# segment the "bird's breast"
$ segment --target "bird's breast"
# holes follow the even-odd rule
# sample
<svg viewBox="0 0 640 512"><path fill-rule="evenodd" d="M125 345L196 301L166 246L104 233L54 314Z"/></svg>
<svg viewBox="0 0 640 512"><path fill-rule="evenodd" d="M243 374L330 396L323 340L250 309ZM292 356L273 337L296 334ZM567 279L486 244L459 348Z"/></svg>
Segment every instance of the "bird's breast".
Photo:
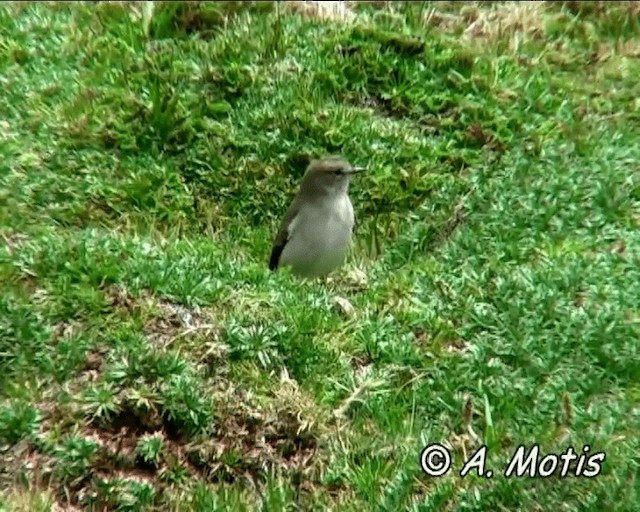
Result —
<svg viewBox="0 0 640 512"><path fill-rule="evenodd" d="M328 201L309 203L302 207L293 221L289 240L284 249L281 258L282 264L291 264L297 273L305 275L323 275L335 268L343 262L351 237L354 221L354 211L347 195Z"/></svg>
<svg viewBox="0 0 640 512"><path fill-rule="evenodd" d="M344 195L327 202L317 207L315 214L328 231L340 230L346 232L350 235L354 222L354 217L353 208L348 196Z"/></svg>
<svg viewBox="0 0 640 512"><path fill-rule="evenodd" d="M327 249L335 248L340 249L349 242L354 222L353 207L347 195L335 199L309 205L301 210L299 221L296 226L309 245L320 245Z"/></svg>

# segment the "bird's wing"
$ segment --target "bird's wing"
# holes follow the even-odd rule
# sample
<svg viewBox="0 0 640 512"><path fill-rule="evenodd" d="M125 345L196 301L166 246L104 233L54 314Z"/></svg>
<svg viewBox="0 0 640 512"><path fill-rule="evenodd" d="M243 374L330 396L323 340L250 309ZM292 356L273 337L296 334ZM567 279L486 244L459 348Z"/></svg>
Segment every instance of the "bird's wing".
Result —
<svg viewBox="0 0 640 512"><path fill-rule="evenodd" d="M297 220L298 206L297 201L294 201L285 214L273 243L271 253L269 264L269 268L272 272L278 268L281 255L294 229Z"/></svg>

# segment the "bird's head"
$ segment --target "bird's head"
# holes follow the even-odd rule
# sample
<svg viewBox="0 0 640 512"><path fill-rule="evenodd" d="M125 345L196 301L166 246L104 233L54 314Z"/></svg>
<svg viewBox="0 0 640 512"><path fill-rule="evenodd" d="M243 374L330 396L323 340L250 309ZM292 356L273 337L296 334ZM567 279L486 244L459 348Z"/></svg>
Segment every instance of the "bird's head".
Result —
<svg viewBox="0 0 640 512"><path fill-rule="evenodd" d="M301 187L301 193L305 194L322 195L336 195L347 192L351 177L356 174L365 170L360 167L354 167L344 158L337 156L329 156L321 159L312 160L308 166L304 175Z"/></svg>

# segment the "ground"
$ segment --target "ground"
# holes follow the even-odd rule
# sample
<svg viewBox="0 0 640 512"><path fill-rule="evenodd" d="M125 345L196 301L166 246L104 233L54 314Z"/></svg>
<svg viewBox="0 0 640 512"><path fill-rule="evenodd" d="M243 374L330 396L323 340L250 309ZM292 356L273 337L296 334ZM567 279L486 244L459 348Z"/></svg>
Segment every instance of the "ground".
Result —
<svg viewBox="0 0 640 512"><path fill-rule="evenodd" d="M639 506L640 400L640 276L639 5L597 2L365 3L320 12L308 3L135 4L5 3L0 10L0 478L3 510L460 510L590 510L637 511ZM351 184L358 225L347 265L325 282L301 282L286 271L268 272L270 243L309 158L338 153L369 170ZM501 473L519 445L536 445L546 454L589 448L607 454L597 477L506 478ZM438 442L452 450L453 470L438 478L425 475L418 462L423 447ZM484 444L493 477L459 474L463 461Z"/></svg>

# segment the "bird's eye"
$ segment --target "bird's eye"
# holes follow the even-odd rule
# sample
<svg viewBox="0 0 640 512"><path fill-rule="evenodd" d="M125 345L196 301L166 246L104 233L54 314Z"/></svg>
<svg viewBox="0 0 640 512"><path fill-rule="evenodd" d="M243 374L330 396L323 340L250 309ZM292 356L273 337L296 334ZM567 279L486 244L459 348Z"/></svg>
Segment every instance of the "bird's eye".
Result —
<svg viewBox="0 0 640 512"><path fill-rule="evenodd" d="M344 172L340 169L338 169L331 172L335 175L342 175L343 173Z"/></svg>

